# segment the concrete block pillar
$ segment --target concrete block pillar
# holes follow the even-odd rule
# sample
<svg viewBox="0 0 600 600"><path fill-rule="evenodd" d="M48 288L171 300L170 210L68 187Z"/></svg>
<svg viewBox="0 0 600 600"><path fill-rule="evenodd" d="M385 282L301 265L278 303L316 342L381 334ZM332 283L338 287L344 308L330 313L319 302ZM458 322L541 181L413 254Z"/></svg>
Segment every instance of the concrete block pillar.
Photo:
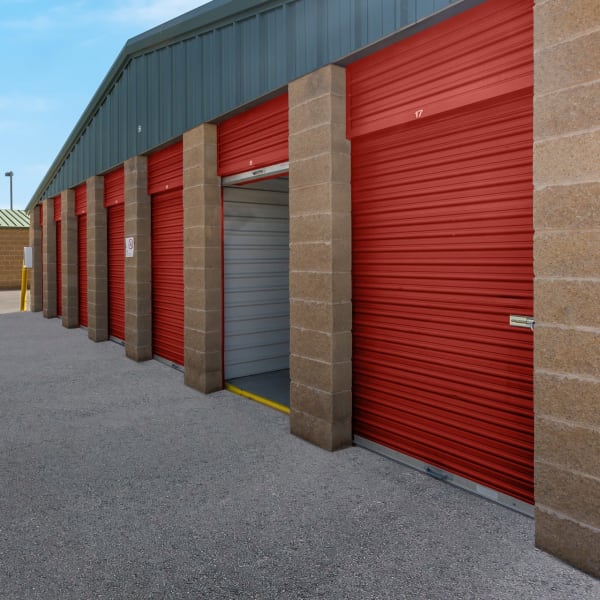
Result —
<svg viewBox="0 0 600 600"><path fill-rule="evenodd" d="M108 300L107 229L106 210L104 206L104 179L100 176L93 176L87 180L87 260L88 282L88 338L97 342L108 340L109 336L108 319Z"/></svg>
<svg viewBox="0 0 600 600"><path fill-rule="evenodd" d="M133 360L142 361L152 359L152 305L151 282L151 199L147 192L147 158L143 156L135 156L124 163L125 177L125 199L125 237L134 239L133 256L125 257L125 345L126 355Z"/></svg>
<svg viewBox="0 0 600 600"><path fill-rule="evenodd" d="M42 229L40 225L40 206L36 205L30 212L29 244L32 248L33 267L30 271L29 275L30 293L30 312L38 312L43 309L42 302L43 295L42 290L43 283L42 270Z"/></svg>
<svg viewBox="0 0 600 600"><path fill-rule="evenodd" d="M75 191L70 189L61 192L61 236L62 248L61 252L62 262L62 289L57 292L62 294L62 323L64 327L74 328L79 326L78 277L78 235L77 218L75 214Z"/></svg>
<svg viewBox="0 0 600 600"><path fill-rule="evenodd" d="M534 112L534 170L535 362L535 482L536 507L535 526L537 546L600 578L600 165L600 61L600 12L596 0L537 0L534 16L535 43L534 58L535 85Z"/></svg>
<svg viewBox="0 0 600 600"><path fill-rule="evenodd" d="M290 297L291 329L290 344L291 402L290 425L293 433L325 449L333 450L349 446L352 440L351 289L351 205L350 182L350 144L345 135L345 69L330 65L289 84L290 270Z"/></svg>
<svg viewBox="0 0 600 600"><path fill-rule="evenodd" d="M185 133L183 137L184 269L184 298L185 310L184 349L184 380L186 384L204 393L215 391L223 388L222 275L221 194L219 178L217 174L217 134L216 125L204 124Z"/></svg>
<svg viewBox="0 0 600 600"><path fill-rule="evenodd" d="M55 318L57 315L57 284L56 261L56 225L54 219L54 199L46 199L43 204L43 240L42 244L43 252L43 313L45 318Z"/></svg>

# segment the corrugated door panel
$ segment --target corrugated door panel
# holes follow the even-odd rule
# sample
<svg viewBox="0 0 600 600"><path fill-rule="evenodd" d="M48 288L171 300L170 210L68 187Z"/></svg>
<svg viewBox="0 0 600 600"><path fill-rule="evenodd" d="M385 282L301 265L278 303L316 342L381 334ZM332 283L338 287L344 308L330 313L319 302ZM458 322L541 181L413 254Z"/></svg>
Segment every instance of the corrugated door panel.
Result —
<svg viewBox="0 0 600 600"><path fill-rule="evenodd" d="M78 289L79 321L81 326L88 327L87 280L87 219L86 215L87 209L87 187L85 183L75 187L75 213L77 217L78 225Z"/></svg>
<svg viewBox="0 0 600 600"><path fill-rule="evenodd" d="M54 214L53 212L54 221L57 222L61 221L61 196L59 195L54 198L54 201L53 206Z"/></svg>
<svg viewBox="0 0 600 600"><path fill-rule="evenodd" d="M225 325L225 378L230 379L289 368L289 237L288 194L237 188L224 188L224 291Z"/></svg>
<svg viewBox="0 0 600 600"><path fill-rule="evenodd" d="M108 208L115 205L124 203L124 167L120 167L104 175L104 206Z"/></svg>
<svg viewBox="0 0 600 600"><path fill-rule="evenodd" d="M347 68L347 133L350 138L451 110L513 92L532 85L533 69L532 55L533 49L533 0L489 0L476 7L352 64Z"/></svg>
<svg viewBox="0 0 600 600"><path fill-rule="evenodd" d="M218 125L218 174L222 177L288 161L288 97L287 93L231 118Z"/></svg>
<svg viewBox="0 0 600 600"><path fill-rule="evenodd" d="M532 95L530 90L352 140L353 286L353 358L354 430L356 434L529 503L533 502L532 335L529 330L509 328L509 314L533 315L532 188Z"/></svg>
<svg viewBox="0 0 600 600"><path fill-rule="evenodd" d="M124 203L115 203L107 209L107 235L108 265L108 285L109 335L120 340L125 340L125 254L124 231Z"/></svg>
<svg viewBox="0 0 600 600"><path fill-rule="evenodd" d="M183 143L179 142L148 155L148 193L152 195L171 190L179 189L183 187Z"/></svg>
<svg viewBox="0 0 600 600"><path fill-rule="evenodd" d="M78 223L78 289L79 319L80 325L88 327L88 304L87 265L87 217L84 213L77 217Z"/></svg>
<svg viewBox="0 0 600 600"><path fill-rule="evenodd" d="M57 316L62 316L62 244L61 225L61 221L57 221L55 224L56 230L56 287L57 309Z"/></svg>
<svg viewBox="0 0 600 600"><path fill-rule="evenodd" d="M84 215L87 213L87 187L85 183L80 185L75 188L75 216Z"/></svg>
<svg viewBox="0 0 600 600"><path fill-rule="evenodd" d="M39 205L40 217L40 234L41 232L40 241L40 249L41 247L40 256L40 261L41 269L42 277L41 275L42 287L41 285L42 291L41 295L42 301L42 307L43 305L44 297L43 286L44 274L43 243L44 238L43 229L44 210L44 206L41 202Z"/></svg>
<svg viewBox="0 0 600 600"><path fill-rule="evenodd" d="M183 201L181 189L152 196L152 313L153 353L178 365L184 365L184 290L183 267Z"/></svg>
<svg viewBox="0 0 600 600"><path fill-rule="evenodd" d="M110 336L121 340L125 340L125 278L124 273L125 267L124 218L124 168L120 167L104 175L104 205L107 209L107 240L108 262L108 285L109 331Z"/></svg>

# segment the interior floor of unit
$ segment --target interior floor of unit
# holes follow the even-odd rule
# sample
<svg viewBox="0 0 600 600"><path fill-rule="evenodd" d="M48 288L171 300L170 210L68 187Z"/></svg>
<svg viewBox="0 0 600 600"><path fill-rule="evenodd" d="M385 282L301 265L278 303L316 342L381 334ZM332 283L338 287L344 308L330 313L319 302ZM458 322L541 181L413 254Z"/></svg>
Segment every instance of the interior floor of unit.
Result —
<svg viewBox="0 0 600 600"><path fill-rule="evenodd" d="M240 389L289 408L290 404L290 376L289 369L270 372L229 379L228 383Z"/></svg>

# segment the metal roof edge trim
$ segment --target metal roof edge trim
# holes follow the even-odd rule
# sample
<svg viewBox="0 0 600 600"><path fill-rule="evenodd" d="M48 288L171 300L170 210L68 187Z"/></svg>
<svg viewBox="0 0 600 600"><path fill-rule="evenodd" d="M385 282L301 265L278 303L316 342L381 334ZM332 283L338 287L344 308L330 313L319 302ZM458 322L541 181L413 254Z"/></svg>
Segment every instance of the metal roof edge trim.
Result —
<svg viewBox="0 0 600 600"><path fill-rule="evenodd" d="M273 1L274 0L214 0L207 4L187 12L128 40L118 55L69 135L27 205L26 210L30 210L43 199L42 193L48 186L83 129L110 88L133 57L158 46L165 45L194 31Z"/></svg>

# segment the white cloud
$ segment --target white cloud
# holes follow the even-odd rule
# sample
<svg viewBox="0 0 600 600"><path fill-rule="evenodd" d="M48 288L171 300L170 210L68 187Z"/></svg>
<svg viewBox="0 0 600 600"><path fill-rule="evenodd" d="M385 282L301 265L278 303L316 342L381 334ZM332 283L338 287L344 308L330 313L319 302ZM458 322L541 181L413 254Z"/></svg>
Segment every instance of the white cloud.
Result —
<svg viewBox="0 0 600 600"><path fill-rule="evenodd" d="M131 0L128 2L122 2L110 13L110 18L115 21L124 22L138 22L149 26L158 25L208 3L209 0L170 0L168 3L163 0Z"/></svg>

